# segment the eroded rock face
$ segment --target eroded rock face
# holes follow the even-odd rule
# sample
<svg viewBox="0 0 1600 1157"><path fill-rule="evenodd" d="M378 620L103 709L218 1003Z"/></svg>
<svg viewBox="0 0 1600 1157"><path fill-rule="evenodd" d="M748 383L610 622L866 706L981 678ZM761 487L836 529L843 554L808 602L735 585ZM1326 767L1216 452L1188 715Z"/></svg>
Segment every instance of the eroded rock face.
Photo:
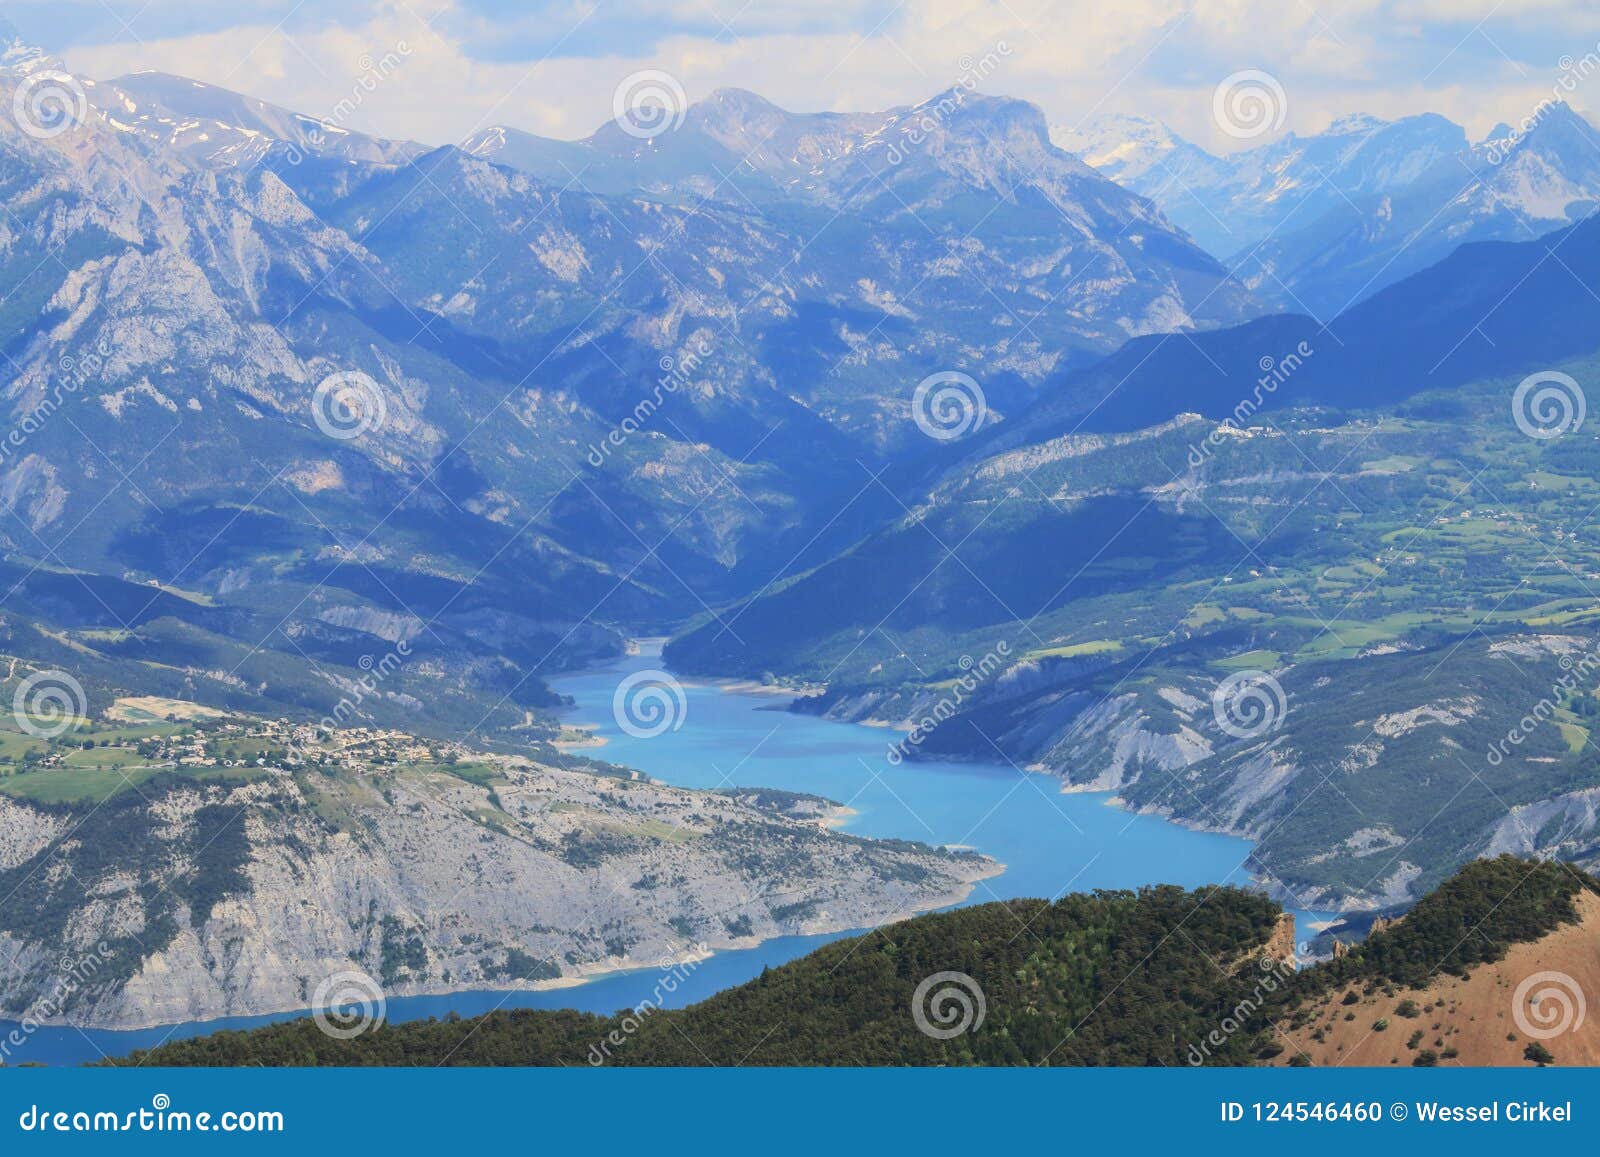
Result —
<svg viewBox="0 0 1600 1157"><path fill-rule="evenodd" d="M840 835L824 827L831 805L679 790L638 779L503 760L478 784L441 769L276 773L229 785L181 783L116 796L91 814L0 801L0 905L0 946L9 962L0 980L6 1014L123 1027L305 1008L323 979L357 968L377 980L388 996L478 988L522 988L573 981L591 973L697 957L707 951L777 935L858 928L954 902L998 867L982 856ZM34 1006L85 959L94 965L59 1011Z"/></svg>
<svg viewBox="0 0 1600 1157"><path fill-rule="evenodd" d="M1587 788L1513 808L1489 830L1486 855L1495 855L1508 852L1521 855L1553 856L1592 863L1595 858L1596 833L1600 828L1600 788Z"/></svg>
<svg viewBox="0 0 1600 1157"><path fill-rule="evenodd" d="M0 795L0 869L11 869L33 858L52 841L65 825L62 817L26 806Z"/></svg>

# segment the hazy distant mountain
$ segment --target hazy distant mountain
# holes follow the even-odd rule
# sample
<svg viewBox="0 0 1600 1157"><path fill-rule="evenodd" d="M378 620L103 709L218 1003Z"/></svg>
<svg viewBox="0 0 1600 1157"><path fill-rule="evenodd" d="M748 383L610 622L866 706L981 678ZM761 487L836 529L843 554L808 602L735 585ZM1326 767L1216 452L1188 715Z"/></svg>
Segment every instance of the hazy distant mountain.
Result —
<svg viewBox="0 0 1600 1157"><path fill-rule="evenodd" d="M1281 230L1232 261L1242 278L1260 294L1286 308L1304 310L1326 318L1410 274L1438 262L1464 242L1486 240L1528 240L1589 215L1600 205L1600 132L1563 103L1554 105L1520 140L1504 129L1483 144L1438 160L1409 184L1375 196L1352 194L1303 227Z"/></svg>
<svg viewBox="0 0 1600 1157"><path fill-rule="evenodd" d="M728 205L788 232L806 265L825 267L809 276L839 283L821 297L880 315L870 329L898 341L902 323L915 323L925 333L947 324L946 311L971 312L990 336L1001 334L985 364L1026 379L1075 355L1068 347L1106 352L1131 331L1210 326L1254 312L1249 300L1225 279L1220 266L1167 221L1156 208L1052 145L1042 113L1030 104L956 89L914 106L867 114L792 114L751 93L724 89L687 109L678 128L641 141L613 121L584 141L558 143L497 126L462 143L470 155L510 165L568 192L641 193L687 206ZM844 331L833 321L831 345ZM833 362L814 369L838 372Z"/></svg>
<svg viewBox="0 0 1600 1157"><path fill-rule="evenodd" d="M637 191L694 210L725 205L784 254L770 278L780 293L741 305L741 332L758 331L776 384L847 427L889 441L908 432L904 406L908 385L932 370L980 368L992 412L1003 413L1025 403L1040 376L1108 351L1134 332L1211 326L1256 312L1216 264L1149 204L1051 145L1043 115L1028 103L951 91L915 107L870 114L792 114L748 92L726 89L687 109L680 128L640 141L613 123L581 142L553 142L503 129L491 129L464 143L465 151L516 166L570 193Z"/></svg>
<svg viewBox="0 0 1600 1157"><path fill-rule="evenodd" d="M1077 130L1055 129L1055 140L1116 181L1154 200L1172 220L1192 234L1207 250L1220 256L1236 253L1278 231L1308 224L1349 199L1401 189L1413 182L1441 160L1467 148L1465 131L1441 116L1424 114L1391 122L1358 114L1339 119L1322 133L1302 137L1292 133L1267 144L1217 158L1151 118L1111 115L1094 119Z"/></svg>
<svg viewBox="0 0 1600 1157"><path fill-rule="evenodd" d="M1164 211L1210 251L1221 254L1230 251L1226 226L1211 217L1210 200L1200 198L1200 192L1214 189L1227 182L1231 171L1229 162L1184 139L1154 117L1106 113L1076 128L1053 126L1050 133L1055 142L1110 179L1165 206Z"/></svg>
<svg viewBox="0 0 1600 1157"><path fill-rule="evenodd" d="M1497 375L1523 374L1590 354L1600 345L1600 301L1589 289L1600 284L1600 217L1529 241L1477 243L1463 246L1437 264L1393 284L1323 325L1304 315L1275 315L1186 340L1138 339L1100 364L1056 382L1042 403L995 434L995 441L1014 442L1075 430L1101 432L1136 430L1187 411L1221 421L1245 398L1261 411L1308 404L1389 408L1424 390L1459 385ZM1295 351L1302 341L1313 351L1288 376L1262 391L1263 365Z"/></svg>
<svg viewBox="0 0 1600 1157"><path fill-rule="evenodd" d="M208 84L156 72L141 72L102 83L84 82L94 104L105 112L109 124L121 130L138 133L159 144L202 162L217 165L247 165L257 160L276 144L286 144L301 152L362 161L396 163L425 151L425 147L411 142L388 141L348 129L334 119L303 115Z"/></svg>
<svg viewBox="0 0 1600 1157"><path fill-rule="evenodd" d="M952 89L918 105L871 113L789 113L754 93L725 88L685 110L682 126L648 140L636 139L612 121L584 141L553 141L503 127L482 130L461 145L470 154L514 166L552 183L602 192L646 191L660 196L769 205L777 200L817 205L883 218L925 213L933 224L943 223L962 197L985 195L1006 203L1008 213L1028 209L1029 198L1038 197L1084 230L1120 232L1131 222L1170 233L1170 228L1148 205L1113 186L1077 158L1053 146L1041 111L1026 102Z"/></svg>
<svg viewBox="0 0 1600 1157"><path fill-rule="evenodd" d="M1524 136L1500 125L1486 141L1470 148L1462 128L1430 113L1389 122L1363 116L1343 117L1322 134L1282 139L1223 157L1214 157L1150 118L1114 116L1097 119L1078 132L1056 129L1055 138L1109 177L1149 197L1228 266L1257 296L1281 308L1327 319L1409 275L1436 263L1465 241L1526 240L1581 219L1600 205L1600 132L1563 103L1551 105Z"/></svg>
<svg viewBox="0 0 1600 1157"><path fill-rule="evenodd" d="M552 141L502 126L483 130L461 143L467 153L516 167L558 185L570 184L597 192L644 191L659 195L761 204L783 199L862 212L890 194L929 184L897 210L937 210L942 206L929 194L984 190L1013 204L1029 190L1070 211L1075 197L1112 198L1121 214L1153 222L1159 219L1133 197L1109 193L1093 169L1052 145L1041 111L1026 102L972 93L958 87L919 104L870 113L791 113L748 91L724 88L684 110L681 126L646 140L631 135L614 120L581 142Z"/></svg>

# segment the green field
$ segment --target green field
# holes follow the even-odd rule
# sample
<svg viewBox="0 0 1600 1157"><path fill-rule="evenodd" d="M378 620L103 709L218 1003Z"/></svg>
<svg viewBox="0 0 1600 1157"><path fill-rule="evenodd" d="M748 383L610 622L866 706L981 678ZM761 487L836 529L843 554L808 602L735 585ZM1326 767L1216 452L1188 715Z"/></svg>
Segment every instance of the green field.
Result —
<svg viewBox="0 0 1600 1157"><path fill-rule="evenodd" d="M99 803L125 792L133 790L158 775L167 774L202 781L250 781L270 774L260 769L232 768L176 768L132 767L119 770L108 767L65 767L28 772L0 779L0 792L39 803Z"/></svg>
<svg viewBox="0 0 1600 1157"><path fill-rule="evenodd" d="M1125 645L1120 640L1108 639L1101 639L1072 644L1031 650L1022 655L1022 659L1058 658L1070 658L1091 655L1106 654L1121 651Z"/></svg>

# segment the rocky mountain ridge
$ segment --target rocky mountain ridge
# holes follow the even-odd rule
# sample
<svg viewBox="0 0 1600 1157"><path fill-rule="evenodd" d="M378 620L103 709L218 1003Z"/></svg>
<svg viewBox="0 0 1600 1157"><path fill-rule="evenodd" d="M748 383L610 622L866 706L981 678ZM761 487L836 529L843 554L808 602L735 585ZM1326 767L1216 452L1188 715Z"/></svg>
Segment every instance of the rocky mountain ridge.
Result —
<svg viewBox="0 0 1600 1157"><path fill-rule="evenodd" d="M51 81L72 116L58 124L0 123L0 181L10 212L0 247L0 336L15 371L0 395L5 420L27 434L0 459L1 549L26 569L46 560L107 579L168 585L285 620L272 646L312 623L410 622L483 640L488 612L554 665L592 655L592 623L670 622L761 580L860 486L859 469L937 449L910 413L917 383L931 373L981 363L990 421L1021 405L1056 368L1093 359L1136 333L1223 322L1249 313L1248 298L1151 206L1050 146L1037 109L983 97L895 112L893 121L935 121L915 152L891 163L877 149L813 147L842 166L776 208L568 188L459 150L381 141L183 79L147 74L98 83L64 74ZM649 153L659 156L773 120L812 142L810 122L729 93ZM5 106L56 64L13 45L0 84Z"/></svg>
<svg viewBox="0 0 1600 1157"><path fill-rule="evenodd" d="M1076 128L1054 128L1053 139L1116 181L1151 198L1207 248L1220 256L1247 253L1264 238L1307 226L1345 201L1393 192L1411 185L1439 162L1468 148L1467 134L1459 126L1436 114L1422 114L1391 121L1359 114L1339 118L1320 134L1291 134L1219 157L1188 141L1154 118L1117 115L1099 116Z"/></svg>
<svg viewBox="0 0 1600 1157"><path fill-rule="evenodd" d="M999 867L983 856L835 834L824 824L834 805L674 789L625 772L562 768L503 758L486 767L267 771L240 781L152 780L91 810L0 798L0 942L9 961L0 990L7 1015L123 1028L308 1008L321 982L346 970L361 970L388 996L568 984L601 972L695 959L714 949L748 946L768 937L861 928L955 902ZM64 961L93 959L94 967L64 1007L39 1010L37 997L53 992Z"/></svg>
<svg viewBox="0 0 1600 1157"><path fill-rule="evenodd" d="M1471 142L1460 126L1432 113L1388 121L1368 116L1341 117L1320 134L1284 137L1221 157L1208 153L1151 118L1107 115L1074 130L1057 128L1052 135L1063 147L1078 151L1103 173L1154 200L1264 300L1285 311L1309 314L1325 322L1404 278L1439 262L1464 243L1480 241L1526 241L1578 222L1600 206L1600 131L1564 102L1551 100L1537 107L1519 131L1502 125L1481 142Z"/></svg>

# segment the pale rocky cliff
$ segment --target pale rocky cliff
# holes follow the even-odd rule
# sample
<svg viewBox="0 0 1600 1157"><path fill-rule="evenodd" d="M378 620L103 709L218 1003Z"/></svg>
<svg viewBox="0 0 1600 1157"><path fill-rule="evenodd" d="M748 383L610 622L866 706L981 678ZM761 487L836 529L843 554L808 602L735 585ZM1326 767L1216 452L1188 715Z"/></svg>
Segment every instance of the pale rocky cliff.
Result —
<svg viewBox="0 0 1600 1157"><path fill-rule="evenodd" d="M570 983L588 974L682 959L780 934L854 929L955 902L999 867L986 858L894 841L871 841L832 832L817 817L817 803L686 791L635 778L502 759L476 784L440 768L279 772L223 783L149 781L92 809L44 808L0 796L0 945L3 1016L59 1019L37 1005L68 969L78 981L65 1012L77 1024L127 1027L306 1008L321 981L343 970L360 969L379 981L386 995ZM88 978L77 964L94 959Z"/></svg>

